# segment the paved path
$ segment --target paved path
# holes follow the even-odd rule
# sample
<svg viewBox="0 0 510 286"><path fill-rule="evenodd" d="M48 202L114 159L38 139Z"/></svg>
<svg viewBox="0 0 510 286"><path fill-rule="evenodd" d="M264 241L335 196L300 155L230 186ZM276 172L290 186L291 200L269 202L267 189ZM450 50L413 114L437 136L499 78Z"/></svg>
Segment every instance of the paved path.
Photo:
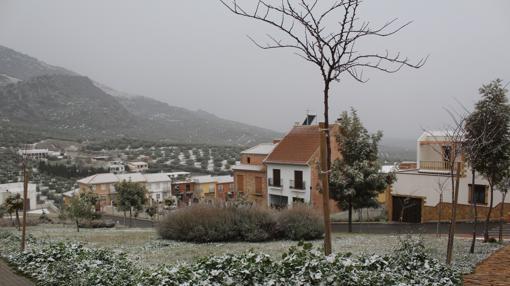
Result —
<svg viewBox="0 0 510 286"><path fill-rule="evenodd" d="M464 286L484 285L491 286L510 285L510 245L509 245L499 250L483 261L476 267L474 273L464 276Z"/></svg>
<svg viewBox="0 0 510 286"><path fill-rule="evenodd" d="M24 277L18 275L14 273L12 269L2 260L0 258L0 286L31 286L35 284L31 282L31 281Z"/></svg>

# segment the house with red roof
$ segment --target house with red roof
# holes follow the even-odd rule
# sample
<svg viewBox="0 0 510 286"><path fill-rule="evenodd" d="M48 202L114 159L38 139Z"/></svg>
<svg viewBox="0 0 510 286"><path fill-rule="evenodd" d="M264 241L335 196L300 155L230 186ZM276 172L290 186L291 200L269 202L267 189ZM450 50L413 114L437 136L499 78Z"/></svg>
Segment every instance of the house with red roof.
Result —
<svg viewBox="0 0 510 286"><path fill-rule="evenodd" d="M265 158L263 162L266 167L267 185L267 204L271 207L292 207L293 204L300 203L312 204L315 208L322 209L322 196L320 192L319 162L320 132L319 125L304 125L295 125L290 132L277 144L269 155ZM340 157L336 140L336 135L339 131L340 125L336 122L330 125L330 138L332 161ZM330 204L333 210L337 209L336 203L330 199Z"/></svg>

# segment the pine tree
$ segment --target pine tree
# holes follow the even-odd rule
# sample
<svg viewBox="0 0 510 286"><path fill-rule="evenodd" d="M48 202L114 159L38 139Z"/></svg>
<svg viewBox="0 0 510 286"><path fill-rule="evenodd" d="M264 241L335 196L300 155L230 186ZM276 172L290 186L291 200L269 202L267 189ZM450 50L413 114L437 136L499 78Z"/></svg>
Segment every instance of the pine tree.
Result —
<svg viewBox="0 0 510 286"><path fill-rule="evenodd" d="M482 86L479 91L483 98L476 104L474 112L466 119L466 141L480 141L479 138L489 138L486 140L482 140L474 147L477 154L484 154L475 160L471 160L471 166L488 180L490 189L490 201L489 210L485 221L484 232L484 241L489 241L488 227L493 207L493 202L494 188L503 178L505 170L509 168L510 162L510 107L506 95L507 91L502 85L502 81L499 78L486 85Z"/></svg>
<svg viewBox="0 0 510 286"><path fill-rule="evenodd" d="M378 144L382 137L382 132L378 132L374 134L370 134L362 124L356 112L353 108L351 114L343 112L341 118L341 125L340 132L336 139L341 157L333 162L330 179L331 197L336 200L341 208L348 210L349 216L349 232L352 232L352 210L368 207L375 207L379 205L376 199L378 195L388 187L395 179L394 173L384 174L380 172L381 166L378 160Z"/></svg>

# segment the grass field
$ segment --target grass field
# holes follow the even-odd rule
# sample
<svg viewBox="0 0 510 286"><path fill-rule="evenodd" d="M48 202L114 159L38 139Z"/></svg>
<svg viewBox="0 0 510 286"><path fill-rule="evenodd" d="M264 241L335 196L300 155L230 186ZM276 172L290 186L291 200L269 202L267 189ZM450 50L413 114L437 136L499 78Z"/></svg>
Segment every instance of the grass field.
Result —
<svg viewBox="0 0 510 286"><path fill-rule="evenodd" d="M291 241L276 241L260 243L237 242L229 243L213 243L199 244L171 241L160 239L154 229L121 228L109 229L81 229L78 233L73 226L51 225L41 225L29 228L27 232L37 238L57 241L64 240L81 242L90 247L104 247L127 252L129 257L145 265L172 264L180 262L189 262L196 258L204 256L243 252L252 249L257 252L263 252L273 256L278 257L291 246L298 243ZM382 254L390 252L399 245L399 240L406 236L389 235L333 233L333 252L350 252L354 254L368 253L373 254ZM470 272L471 268L501 246L497 244L488 244L478 243L476 253L472 255L468 253L470 239L457 238L455 243L454 256L455 264L463 268L465 272ZM446 237L438 238L432 235L423 235L422 238L426 246L434 256L442 261L445 257ZM312 241L316 247L321 247L321 241ZM15 228L4 228L3 229L15 232Z"/></svg>

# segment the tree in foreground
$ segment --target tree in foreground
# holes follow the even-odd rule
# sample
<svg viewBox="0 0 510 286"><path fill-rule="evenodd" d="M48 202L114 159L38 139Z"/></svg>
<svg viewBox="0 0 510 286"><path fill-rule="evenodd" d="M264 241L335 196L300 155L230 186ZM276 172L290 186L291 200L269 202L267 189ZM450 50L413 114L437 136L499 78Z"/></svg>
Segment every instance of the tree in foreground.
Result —
<svg viewBox="0 0 510 286"><path fill-rule="evenodd" d="M10 196L6 198L4 205L7 213L9 213L11 217L11 222L12 220L12 213L15 213L16 221L18 230L20 230L20 226L21 226L19 215L19 211L23 209L23 200L20 195L21 194L17 193L15 194Z"/></svg>
<svg viewBox="0 0 510 286"><path fill-rule="evenodd" d="M341 116L341 125L340 132L336 138L341 158L334 161L330 178L331 197L338 202L339 206L343 209L348 209L348 214L349 232L352 232L352 210L361 208L378 206L377 196L396 180L394 173L385 174L381 172L381 166L378 160L378 145L382 137L382 132L378 132L374 134L369 134L354 109L351 113L343 112Z"/></svg>
<svg viewBox="0 0 510 286"><path fill-rule="evenodd" d="M481 141L474 148L476 153L484 155L478 160L472 161L471 164L474 169L486 178L489 183L490 191L489 211L485 220L484 231L484 240L486 243L489 239L489 224L494 202L494 189L502 180L506 171L510 166L510 107L506 95L507 91L502 85L502 81L498 79L488 84L481 87L479 91L483 98L476 104L475 109L466 120L466 140L477 140ZM478 140L485 137L489 137L489 140ZM490 136L484 135L489 133Z"/></svg>
<svg viewBox="0 0 510 286"><path fill-rule="evenodd" d="M346 75L363 84L367 79L362 72L366 69L382 71L388 73L395 73L404 67L419 68L425 63L426 59L413 63L406 57L402 57L400 53L390 54L387 50L383 53L376 53L364 52L359 49L361 43L372 38L381 38L393 36L412 22L395 26L396 19L391 20L379 27L374 28L370 26L369 22L361 22L359 18L359 7L362 1L356 0L325 1L311 0L295 0L275 1L269 0L245 1L255 3L249 10L239 5L237 1L219 0L222 4L235 14L262 22L272 27L281 34L281 39L268 34L269 42L265 44L261 44L250 38L257 46L263 49L291 49L300 57L317 67L323 84L322 96L324 108L324 131L326 135L326 162L327 170L320 170L326 182L331 165L331 153L329 123L329 100L331 83L340 81L342 76ZM331 254L331 228L329 218L329 205L324 202L324 217L326 230L325 243L325 254ZM328 200L329 191L327 185L322 187L323 200Z"/></svg>
<svg viewBox="0 0 510 286"><path fill-rule="evenodd" d="M431 138L437 143L433 145L433 150L441 156L442 156L446 165L449 175L451 186L451 206L450 222L448 236L446 262L447 264L451 264L453 254L454 240L456 229L457 209L459 193L460 181L464 167L461 158L465 152L464 147L466 114L460 113L462 114L456 113L448 109L447 111L451 118L451 123L446 127L444 131L438 134L430 131L426 131Z"/></svg>
<svg viewBox="0 0 510 286"><path fill-rule="evenodd" d="M117 209L124 212L124 217L126 216L126 212L129 212L129 216L130 220L129 222L129 226L132 227L133 210L137 212L143 211L144 206L146 202L146 196L147 190L142 184L124 180L124 181L115 184L115 189L117 193L116 200L117 198Z"/></svg>
<svg viewBox="0 0 510 286"><path fill-rule="evenodd" d="M504 215L504 206L506 197L510 188L510 168L505 171L502 180L499 182L497 187L498 189L501 193L502 197L500 207L501 205L499 217L500 215L499 222L499 240L498 238L499 243L503 243L503 237Z"/></svg>
<svg viewBox="0 0 510 286"><path fill-rule="evenodd" d="M91 220L96 217L95 206L99 199L97 195L91 192L84 193L78 194L72 197L68 205L65 210L66 216L75 222L77 231L78 233L80 229L80 223L84 220Z"/></svg>

